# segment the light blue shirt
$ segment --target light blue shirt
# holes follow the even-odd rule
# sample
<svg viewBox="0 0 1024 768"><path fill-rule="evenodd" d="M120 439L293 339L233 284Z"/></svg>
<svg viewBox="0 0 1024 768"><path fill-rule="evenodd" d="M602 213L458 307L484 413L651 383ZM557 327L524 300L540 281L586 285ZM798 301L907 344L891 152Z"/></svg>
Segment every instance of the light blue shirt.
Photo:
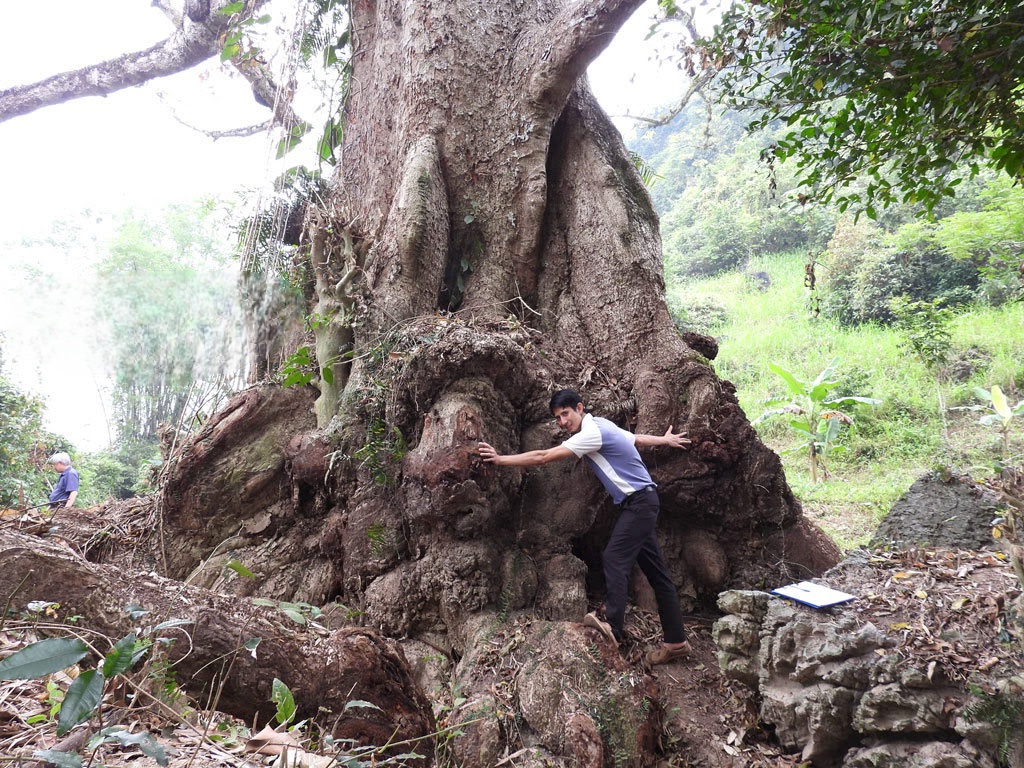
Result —
<svg viewBox="0 0 1024 768"><path fill-rule="evenodd" d="M635 446L635 435L619 427L609 420L584 413L580 430L561 444L578 457L586 459L613 499L614 503L619 504L630 494L655 485Z"/></svg>

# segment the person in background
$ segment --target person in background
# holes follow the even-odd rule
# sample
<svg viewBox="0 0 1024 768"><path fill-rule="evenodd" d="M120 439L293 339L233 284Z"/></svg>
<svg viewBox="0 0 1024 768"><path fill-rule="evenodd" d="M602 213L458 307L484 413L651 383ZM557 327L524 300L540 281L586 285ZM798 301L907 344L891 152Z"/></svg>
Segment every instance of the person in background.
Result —
<svg viewBox="0 0 1024 768"><path fill-rule="evenodd" d="M676 588L658 544L655 531L660 505L656 487L636 447L666 446L683 449L692 442L682 433L674 433L670 425L664 435L635 434L620 428L609 420L586 413L582 399L576 391L565 389L555 393L548 406L559 426L572 436L555 448L502 456L490 444L479 442L478 453L484 461L500 466L527 467L575 457L585 458L620 510L620 515L603 554L603 563L607 592L605 603L606 623L593 612L584 617L584 625L596 629L616 646L623 639L629 575L634 563L638 564L654 590L664 637L661 647L647 654L648 663L654 665L688 657L691 649L686 639Z"/></svg>
<svg viewBox="0 0 1024 768"><path fill-rule="evenodd" d="M51 456L48 462L59 475L58 481L49 495L50 509L57 509L61 507L68 508L73 507L78 494L79 486L79 474L71 465L71 460L69 454L65 452L59 452Z"/></svg>

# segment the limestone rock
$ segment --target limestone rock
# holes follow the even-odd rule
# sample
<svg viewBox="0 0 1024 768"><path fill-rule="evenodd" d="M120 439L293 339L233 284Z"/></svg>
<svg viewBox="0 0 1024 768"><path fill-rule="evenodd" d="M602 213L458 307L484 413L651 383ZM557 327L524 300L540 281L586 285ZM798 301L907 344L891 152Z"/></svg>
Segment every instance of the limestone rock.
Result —
<svg viewBox="0 0 1024 768"><path fill-rule="evenodd" d="M778 741L817 768L994 768L1001 744L992 724L966 720L961 714L970 694L935 667L926 656L915 657L896 650L900 639L862 617L857 609L841 608L817 611L762 592L734 591L721 594L717 603L726 613L712 628L720 666L725 677L746 685L758 694L760 720L772 726Z"/></svg>

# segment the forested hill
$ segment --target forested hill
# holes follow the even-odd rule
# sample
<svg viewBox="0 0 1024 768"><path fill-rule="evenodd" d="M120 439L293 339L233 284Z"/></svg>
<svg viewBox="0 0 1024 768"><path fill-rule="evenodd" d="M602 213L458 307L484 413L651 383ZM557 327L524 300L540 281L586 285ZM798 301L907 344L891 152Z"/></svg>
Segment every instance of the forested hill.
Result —
<svg viewBox="0 0 1024 768"><path fill-rule="evenodd" d="M746 119L734 111L708 110L703 102L695 101L665 127L641 129L630 142L630 148L655 174L649 187L661 220L666 265L669 273L710 274L741 265L753 254L824 245L836 218L827 211L792 204L791 169L770 165L760 155L777 137L771 132L746 133Z"/></svg>
<svg viewBox="0 0 1024 768"><path fill-rule="evenodd" d="M1010 297L1018 287L1016 268L1024 239L1024 194L1006 178L987 172L960 184L956 196L937 205L930 220L923 218L923 207L911 203L880 210L876 218L844 216L834 207L800 203L802 197L794 182L795 163L773 163L767 151L787 129L780 127L747 133L745 116L695 100L666 126L640 129L629 139L629 148L649 175L649 189L660 218L667 279L712 275L746 265L752 257L798 250L840 259L839 240L848 241L852 230L858 240L872 239L880 249L929 262L920 268L939 279L945 273L949 285L930 286L928 275L907 277L912 285L893 286L881 299L902 294L913 300L932 300L958 286L967 289L943 299L946 304L964 304L978 297L998 304ZM845 305L833 308L849 320L892 320L890 310L877 308L851 308ZM847 252L842 265L846 280L854 278L860 258ZM854 181L853 194L866 185ZM850 286L818 285L823 288Z"/></svg>
<svg viewBox="0 0 1024 768"><path fill-rule="evenodd" d="M660 216L669 307L679 327L713 335L720 346L714 368L736 386L741 404L752 420L770 409L769 402L789 395L784 380L769 367L774 364L808 382L832 365L833 395L869 396L882 403L846 409L853 421L832 438L820 440L816 483L808 459L808 440L822 438L814 422L805 436L780 417L757 423L759 433L785 460L787 478L805 507L844 547L864 544L878 520L918 477L935 468L984 476L1024 454L1019 415L1005 421L1004 431L992 424L992 387L998 387L1011 406L1024 396L1024 320L1020 311L1021 281L1019 269L1024 248L1024 193L1006 177L986 174L958 186L957 196L937 205L930 220L911 204L880 210L875 220L795 201L791 163L769 167L761 155L777 136L766 131L748 135L741 115L709 111L698 102L664 127L637 131L629 147L648 174L650 191Z"/></svg>

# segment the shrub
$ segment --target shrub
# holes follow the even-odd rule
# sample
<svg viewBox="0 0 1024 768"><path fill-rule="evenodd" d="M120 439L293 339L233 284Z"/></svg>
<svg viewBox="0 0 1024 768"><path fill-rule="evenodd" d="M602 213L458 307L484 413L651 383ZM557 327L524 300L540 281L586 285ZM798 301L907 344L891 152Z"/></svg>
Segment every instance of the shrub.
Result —
<svg viewBox="0 0 1024 768"><path fill-rule="evenodd" d="M822 310L845 325L873 321L889 324L897 319L892 307L893 299L901 296L912 302L935 302L944 307L964 306L974 300L980 279L976 266L967 261L955 259L936 242L934 226L913 222L903 226L892 235L886 235L877 228L867 224L838 228L825 257L828 266Z"/></svg>
<svg viewBox="0 0 1024 768"><path fill-rule="evenodd" d="M694 300L684 305L682 301L674 294L668 294L668 306L670 314L677 328L681 331L691 331L706 335L713 336L715 331L727 323L729 319L728 311L720 304L710 299Z"/></svg>
<svg viewBox="0 0 1024 768"><path fill-rule="evenodd" d="M31 506L46 501L51 485L47 481L48 457L58 450L73 453L73 448L62 438L46 430L42 423L43 401L22 391L2 374L2 359L0 359L0 508L14 507L23 504Z"/></svg>
<svg viewBox="0 0 1024 768"><path fill-rule="evenodd" d="M96 504L108 498L125 499L150 490L150 475L153 467L159 465L160 457L158 443L154 440L139 440L126 443L113 450L84 455L80 458L78 468L82 476L82 497L85 504Z"/></svg>

